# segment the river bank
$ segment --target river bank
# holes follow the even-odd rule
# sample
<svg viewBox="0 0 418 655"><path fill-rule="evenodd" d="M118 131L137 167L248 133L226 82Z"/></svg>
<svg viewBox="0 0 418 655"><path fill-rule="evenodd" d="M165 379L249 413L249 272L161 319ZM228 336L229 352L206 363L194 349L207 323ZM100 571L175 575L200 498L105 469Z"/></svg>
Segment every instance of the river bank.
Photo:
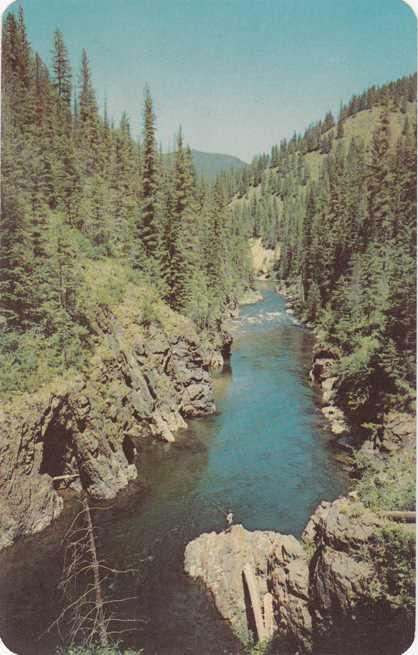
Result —
<svg viewBox="0 0 418 655"><path fill-rule="evenodd" d="M11 545L22 536L39 532L57 518L63 510L63 490L85 491L92 499L111 499L136 476L135 455L147 439L174 442L176 433L186 427L185 419L215 413L213 386L209 371L222 367L229 354L231 342L229 335L221 331L214 336L199 335L194 324L161 304L160 313L155 307L152 321L142 320L135 305L126 301L115 313L104 307L96 316L99 342L85 372L50 382L34 394L21 394L3 403L0 442L2 465L0 476L0 549Z"/></svg>
<svg viewBox="0 0 418 655"><path fill-rule="evenodd" d="M302 325L311 330L315 338L312 363L309 373L309 377L312 383L320 389L322 398L322 404L321 411L329 422L331 430L336 437L335 444L348 454L352 455L359 450L385 456L400 450L404 441L414 441L416 431L415 404L407 411L388 411L383 417L380 424L374 426L372 432L365 430L362 426L352 423L346 413L339 392L341 383L334 370L336 364L338 360L338 354L330 347L324 347L318 339L318 333L313 324L305 320L299 307L297 288L281 283L276 288L277 292L286 299L286 311Z"/></svg>
<svg viewBox="0 0 418 655"><path fill-rule="evenodd" d="M188 544L185 554L185 569L192 578L201 580L210 591L219 610L232 624L243 640L266 640L265 648L268 653L327 653L399 654L408 648L414 636L414 588L415 526L395 522L405 520L415 522L415 512L401 511L415 509L415 420L409 413L393 412L387 414L381 431L372 439L350 432L349 423L334 402L338 381L331 368L335 360L332 354L314 345L310 378L314 386L322 391L322 414L329 420L335 443L350 455L345 462L351 477L351 493L332 502L322 502L312 514L299 541L281 532L250 532L239 524L225 532L204 534ZM286 312L293 318L294 297L287 292ZM248 575L252 576L252 591L248 585ZM284 296L283 289L277 291Z"/></svg>
<svg viewBox="0 0 418 655"><path fill-rule="evenodd" d="M165 655L237 653L243 650L227 623L222 620L208 595L182 571L185 545L202 533L213 530L220 531L225 527L225 512L231 510L235 521L242 523L250 530L278 530L299 536L312 511L323 498L331 500L346 490L346 479L331 447L332 437L318 408L318 395L305 382L311 359L312 339L308 331L298 328L286 313L283 301L269 284L263 282L257 289L263 296L262 302L242 307L240 318L230 321L234 344L229 366L215 374L213 384L216 413L188 421L188 426L177 433L175 443L144 439L133 460L139 475L112 500L94 502L109 509L94 513L98 533L100 556L116 568L137 568L138 574L119 581L114 589L104 591L119 596L138 596L126 606L126 616L143 620L138 631L126 636L126 645ZM34 641L54 618L62 600L55 585L61 574L62 558L60 542L77 508L75 498L67 497L66 507L60 517L41 533L23 538L0 556L2 576L0 582L1 632L11 649L24 655L48 655L56 650L56 635L50 634L39 643ZM17 581L13 589L6 582L11 576Z"/></svg>

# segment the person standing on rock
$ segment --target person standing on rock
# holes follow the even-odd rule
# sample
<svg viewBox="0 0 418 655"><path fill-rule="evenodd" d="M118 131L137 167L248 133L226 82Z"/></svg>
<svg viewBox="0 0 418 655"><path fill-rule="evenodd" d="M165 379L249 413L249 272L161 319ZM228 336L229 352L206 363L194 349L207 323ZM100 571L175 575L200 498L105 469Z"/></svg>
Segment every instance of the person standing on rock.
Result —
<svg viewBox="0 0 418 655"><path fill-rule="evenodd" d="M233 514L234 513L230 512L226 515L226 519L228 527L231 527L233 523Z"/></svg>

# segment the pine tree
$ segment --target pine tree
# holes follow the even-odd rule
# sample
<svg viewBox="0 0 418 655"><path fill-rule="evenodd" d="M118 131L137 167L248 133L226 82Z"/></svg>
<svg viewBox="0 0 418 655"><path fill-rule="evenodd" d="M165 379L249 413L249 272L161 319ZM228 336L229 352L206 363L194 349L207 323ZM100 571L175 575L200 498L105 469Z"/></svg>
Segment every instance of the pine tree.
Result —
<svg viewBox="0 0 418 655"><path fill-rule="evenodd" d="M312 227L316 210L316 195L314 186L312 185L308 191L307 197L305 214L303 224L302 256L301 261L301 275L304 298L305 300L307 298L309 289L312 279L312 264L311 255L312 233Z"/></svg>
<svg viewBox="0 0 418 655"><path fill-rule="evenodd" d="M16 191L10 187L3 192L1 202L2 208L0 250L0 307L3 321L6 327L24 331L28 327L33 304L33 289L29 275L30 247L30 230L28 218L22 204L19 200Z"/></svg>
<svg viewBox="0 0 418 655"><path fill-rule="evenodd" d="M145 90L144 115L144 135L142 181L142 192L141 215L138 226L138 233L137 237L140 243L143 258L148 259L155 259L157 253L158 235L156 217L158 197L157 159L155 133L155 119L152 100L149 88L147 86ZM138 264L143 269L146 265L144 261Z"/></svg>
<svg viewBox="0 0 418 655"><path fill-rule="evenodd" d="M68 109L71 104L72 77L71 68L68 54L61 31L57 29L54 34L53 53L53 85L56 90L59 97Z"/></svg>
<svg viewBox="0 0 418 655"><path fill-rule="evenodd" d="M370 237L383 239L390 220L390 204L389 199L390 179L389 156L388 158L390 132L389 127L389 118L386 110L381 112L380 122L373 135L371 150L371 157L368 169L367 183L368 195L368 216L366 229L364 233L364 239L370 239Z"/></svg>
<svg viewBox="0 0 418 655"><path fill-rule="evenodd" d="M196 211L197 205L194 195L193 181L195 177L191 155L183 145L183 137L181 127L178 134L174 173L174 181L173 234L176 240L174 248L174 262L175 272L173 276L175 280L174 286L171 290L173 307L177 309L184 309L189 301L190 291L190 283L193 273L196 268L199 254L198 249L198 236Z"/></svg>
<svg viewBox="0 0 418 655"><path fill-rule="evenodd" d="M98 156L99 152L99 125L97 103L91 79L90 67L88 58L87 51L83 48L82 57L80 79L80 89L78 107L78 121L80 141L80 147L84 166L84 170L87 175L92 175L98 170L100 170L100 164Z"/></svg>

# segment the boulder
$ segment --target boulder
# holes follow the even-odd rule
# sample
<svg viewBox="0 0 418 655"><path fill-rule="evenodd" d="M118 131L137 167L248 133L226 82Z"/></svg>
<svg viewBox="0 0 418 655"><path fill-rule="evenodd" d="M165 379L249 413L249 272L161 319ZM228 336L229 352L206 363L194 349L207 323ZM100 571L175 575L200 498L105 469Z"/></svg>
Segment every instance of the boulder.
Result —
<svg viewBox="0 0 418 655"><path fill-rule="evenodd" d="M321 356L320 354L314 357L311 369L309 375L312 381L318 383L322 383L322 381L328 378L332 377L332 367L335 362L334 358L325 355Z"/></svg>
<svg viewBox="0 0 418 655"><path fill-rule="evenodd" d="M330 423L330 428L333 433L338 436L341 436L345 434L349 434L349 427L345 420L345 416L342 410L333 404L329 404L321 408L321 411Z"/></svg>
<svg viewBox="0 0 418 655"><path fill-rule="evenodd" d="M338 378L334 376L323 379L321 384L322 388L322 396L324 403L328 404L336 398L337 392L336 385L337 387Z"/></svg>
<svg viewBox="0 0 418 655"><path fill-rule="evenodd" d="M380 449L387 453L391 453L404 448L410 448L415 446L416 434L416 419L414 415L407 413L393 411L385 415L383 421L383 429L380 439L376 445Z"/></svg>
<svg viewBox="0 0 418 655"><path fill-rule="evenodd" d="M329 504L321 504L309 521L308 526L315 524L315 544L322 547L327 546L336 550L342 550L348 553L370 543L379 527L383 525L382 521L375 513L368 509L359 501L342 497Z"/></svg>
<svg viewBox="0 0 418 655"><path fill-rule="evenodd" d="M263 607L265 594L270 591L273 595L274 629L308 647L310 642L311 622L308 606L309 582L308 560L301 544L292 536L271 532L247 531L240 524L224 532L204 534L188 544L185 553L185 571L193 577L201 580L213 596L216 607L224 618L230 621L235 633L245 641L255 631L252 622L252 608L243 579L243 569L249 564L255 575L259 605Z"/></svg>
<svg viewBox="0 0 418 655"><path fill-rule="evenodd" d="M250 565L255 574L259 595L259 602L263 604L264 597L268 590L267 585L267 578L269 557L277 547L280 551L286 539L296 542L293 537L287 538L273 532L249 531L245 530L242 525L236 525L224 532L203 534L187 545L185 553L185 571L194 578L200 579L213 596L215 604L221 615L230 622L235 632L242 640L249 637L249 628L247 615L251 610L248 605L243 577L243 569L246 564Z"/></svg>
<svg viewBox="0 0 418 655"><path fill-rule="evenodd" d="M282 641L291 644L291 652L306 653L317 652L315 644L322 643L329 649L335 626L344 626L353 631L370 618L370 584L377 574L373 561L366 554L375 537L376 530L383 525L381 519L364 507L353 494L350 498L340 498L333 502L322 502L311 517L303 533L301 543L293 537L272 532L249 532L240 525L221 533L204 534L188 544L185 554L185 570L190 575L201 580L212 594L221 616L230 621L237 635L245 640L251 627L251 619L242 574L244 567L249 564L255 575L260 607L266 593L271 594L274 613L275 630ZM363 638L360 627L356 636L360 643Z"/></svg>

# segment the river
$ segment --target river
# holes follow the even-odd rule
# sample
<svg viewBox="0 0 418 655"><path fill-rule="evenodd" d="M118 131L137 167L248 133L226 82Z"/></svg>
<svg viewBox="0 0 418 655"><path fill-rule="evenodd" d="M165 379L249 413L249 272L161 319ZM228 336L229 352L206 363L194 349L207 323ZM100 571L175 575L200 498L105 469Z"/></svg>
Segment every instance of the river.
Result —
<svg viewBox="0 0 418 655"><path fill-rule="evenodd" d="M139 478L110 503L107 510L94 512L100 556L115 568L135 568L136 572L119 576L111 583L105 583L108 598L136 597L122 605L124 616L138 620L137 629L123 635L123 640L132 647L143 647L146 655L216 655L241 653L240 646L227 625L217 613L206 593L183 573L184 545L199 533L226 528L225 513L231 511L234 521L250 529L270 529L299 536L311 512L322 499L332 500L346 490L346 481L331 444L331 437L319 408L319 398L306 381L314 342L312 336L286 312L284 299L276 294L270 283L258 283L263 299L257 303L242 308L240 318L230 321L234 342L230 367L215 379L217 414L211 417L193 420L174 444L149 444L138 457ZM55 630L36 641L55 617L62 602L57 586L62 564L61 538L76 510L75 499L68 501L63 516L41 534L23 539L14 547L0 554L0 633L7 646L20 655L51 655L60 640Z"/></svg>

